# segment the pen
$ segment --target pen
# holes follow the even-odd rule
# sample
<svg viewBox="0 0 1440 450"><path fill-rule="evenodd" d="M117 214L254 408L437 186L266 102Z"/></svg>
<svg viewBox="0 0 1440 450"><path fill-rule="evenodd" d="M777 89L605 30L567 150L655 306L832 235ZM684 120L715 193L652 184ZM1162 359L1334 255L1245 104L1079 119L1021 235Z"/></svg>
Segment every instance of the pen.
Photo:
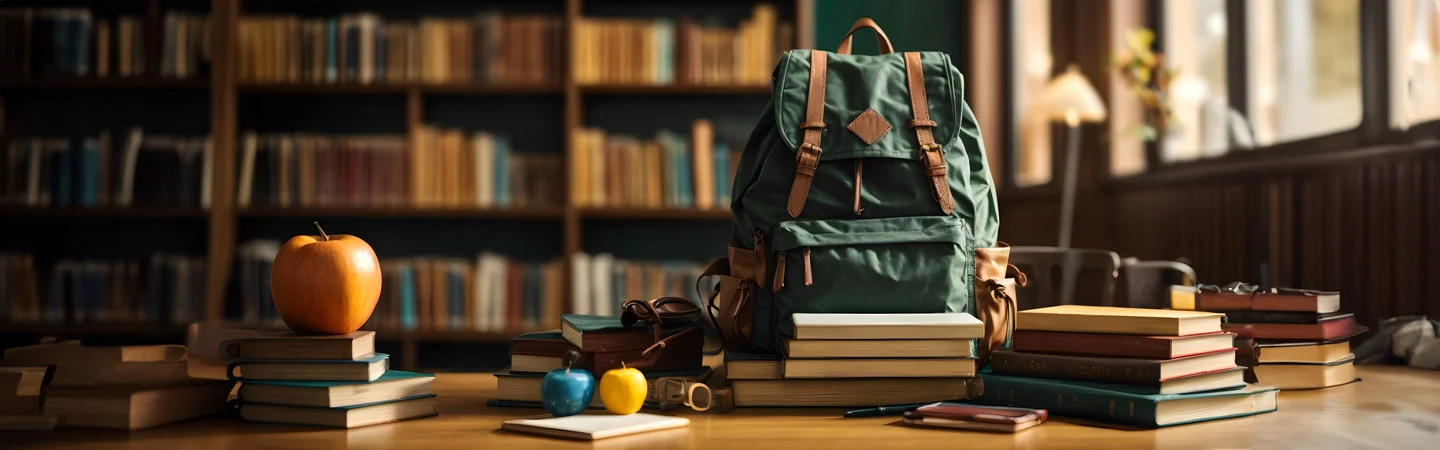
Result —
<svg viewBox="0 0 1440 450"><path fill-rule="evenodd" d="M843 418L858 418L877 417L902 414L906 411L930 404L932 403L920 403L918 404L896 405L848 411L843 414Z"/></svg>

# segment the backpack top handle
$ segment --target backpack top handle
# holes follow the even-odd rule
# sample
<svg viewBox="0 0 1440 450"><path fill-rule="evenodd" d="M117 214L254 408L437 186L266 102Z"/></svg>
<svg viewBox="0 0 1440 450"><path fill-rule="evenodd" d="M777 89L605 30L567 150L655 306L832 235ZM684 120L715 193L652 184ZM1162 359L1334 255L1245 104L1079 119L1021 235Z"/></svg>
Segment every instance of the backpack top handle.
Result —
<svg viewBox="0 0 1440 450"><path fill-rule="evenodd" d="M893 52L893 47L888 37L875 21L867 17L858 19L837 47L835 53L840 54L851 54L853 35L855 32L863 28L867 28L871 29L875 32L880 54L888 54Z"/></svg>

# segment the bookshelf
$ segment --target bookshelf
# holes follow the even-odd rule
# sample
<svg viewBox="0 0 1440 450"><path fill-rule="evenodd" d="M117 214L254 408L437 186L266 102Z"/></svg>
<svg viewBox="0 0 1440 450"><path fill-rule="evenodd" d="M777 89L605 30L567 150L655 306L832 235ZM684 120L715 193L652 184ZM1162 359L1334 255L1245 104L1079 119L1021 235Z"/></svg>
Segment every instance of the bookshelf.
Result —
<svg viewBox="0 0 1440 450"><path fill-rule="evenodd" d="M667 2L647 0L570 0L530 3L438 4L433 14L440 16L463 16L485 11L558 14L561 56L558 82L431 83L405 82L371 84L247 81L241 74L239 21L249 14L292 14L323 16L378 9L381 16L413 20L431 13L422 6L399 8L388 2L268 2L261 0L197 0L185 5L188 10L209 10L214 49L208 75L186 79L151 77L91 77L40 79L0 79L0 99L17 92L36 97L50 92L85 91L193 92L205 96L213 163L208 209L36 208L0 206L0 217L69 222L94 220L189 220L204 221L203 254L207 262L202 317L211 322L227 321L227 304L235 294L237 251L247 232L244 223L306 222L313 220L405 222L424 232L430 221L469 221L527 228L534 224L549 224L536 229L556 231L542 247L558 247L557 259L589 249L585 237L593 227L700 223L712 230L724 228L730 215L727 204L713 209L578 206L571 196L570 182L576 173L573 135L607 113L602 105L628 102L667 101L702 107L718 98L740 98L763 104L771 92L768 84L735 85L578 83L573 65L572 35L579 21L590 16L606 18L659 16L677 17L716 8L733 12L753 2L708 2L682 8ZM284 99L303 95L303 102L348 102L371 98L394 98L399 110L381 119L392 130L409 138L428 123L435 109L448 101L480 101L503 105L532 102L543 106L521 108L522 119L559 132L555 146L564 161L561 205L506 208L448 207L365 207L337 206L316 208L241 206L237 203L239 146L245 118L273 111L251 111L268 98ZM379 339L401 345L400 367L415 368L421 343L507 342L514 335L533 330L509 329L499 332L444 330L380 330ZM54 325L0 323L0 335L182 335L180 327L98 323ZM793 23L793 47L807 46L813 33L813 0L757 0L777 7L782 18ZM93 1L65 1L62 7L91 7L98 11L138 5L142 14L157 15L174 2L163 0L135 0L119 6ZM713 257L723 256L724 242L703 243ZM8 3L2 6L49 7L45 2ZM755 114L733 118L749 126ZM572 280L567 257L564 282ZM310 229L296 228L292 234L310 233ZM759 110L731 107L726 112Z"/></svg>

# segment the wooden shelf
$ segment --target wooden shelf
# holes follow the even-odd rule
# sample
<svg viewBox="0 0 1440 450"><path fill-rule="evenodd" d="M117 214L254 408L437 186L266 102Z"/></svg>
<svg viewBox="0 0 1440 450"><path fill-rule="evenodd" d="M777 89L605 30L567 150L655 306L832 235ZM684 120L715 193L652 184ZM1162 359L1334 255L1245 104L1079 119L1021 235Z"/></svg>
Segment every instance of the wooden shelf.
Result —
<svg viewBox="0 0 1440 450"><path fill-rule="evenodd" d="M15 217L38 218L103 218L126 219L203 219L208 217L208 211L197 208L131 208L109 207L46 207L4 206L0 209L0 216L11 218Z"/></svg>
<svg viewBox="0 0 1440 450"><path fill-rule="evenodd" d="M592 207L580 209L581 218L602 219L666 220L730 220L731 212L728 208L724 209L655 208L634 207Z"/></svg>
<svg viewBox="0 0 1440 450"><path fill-rule="evenodd" d="M180 336L186 333L187 326L164 323L104 323L70 324L22 323L0 323L0 335L30 334L41 335L103 335L168 336Z"/></svg>
<svg viewBox="0 0 1440 450"><path fill-rule="evenodd" d="M432 84L398 83L357 84L347 83L324 84L304 83L259 83L247 82L238 84L237 89L242 93L320 94L405 94L413 90L428 94L502 95L555 94L561 93L561 86L555 83L543 84L518 84L512 83L490 84L481 83L467 84Z"/></svg>
<svg viewBox="0 0 1440 450"><path fill-rule="evenodd" d="M203 89L211 87L209 77L184 79L151 77L75 77L69 78L9 79L0 79L0 89L60 89L93 88L161 89Z"/></svg>
<svg viewBox="0 0 1440 450"><path fill-rule="evenodd" d="M646 85L624 84L596 84L579 86L580 93L587 94L626 95L770 95L772 91L770 85Z"/></svg>
<svg viewBox="0 0 1440 450"><path fill-rule="evenodd" d="M241 217L258 218L322 218L345 217L370 218L484 218L507 219L561 219L564 215L564 208L557 207L492 208L488 209L474 208L385 208L339 207L307 208L298 207L282 208L254 208L240 209L237 214Z"/></svg>

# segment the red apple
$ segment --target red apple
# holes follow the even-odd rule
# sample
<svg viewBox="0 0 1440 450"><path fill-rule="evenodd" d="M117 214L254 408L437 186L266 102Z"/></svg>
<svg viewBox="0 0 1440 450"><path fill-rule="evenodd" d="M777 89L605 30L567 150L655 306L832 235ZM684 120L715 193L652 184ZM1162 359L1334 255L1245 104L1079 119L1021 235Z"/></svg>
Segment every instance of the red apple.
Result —
<svg viewBox="0 0 1440 450"><path fill-rule="evenodd" d="M320 232L319 236L302 235L291 238L278 252L273 262L271 277L272 296L278 313L287 326L298 332L326 334L344 334L356 331L368 320L376 306L381 289L382 277L377 256L371 247L360 238L348 235L327 235L316 222L316 227Z"/></svg>

